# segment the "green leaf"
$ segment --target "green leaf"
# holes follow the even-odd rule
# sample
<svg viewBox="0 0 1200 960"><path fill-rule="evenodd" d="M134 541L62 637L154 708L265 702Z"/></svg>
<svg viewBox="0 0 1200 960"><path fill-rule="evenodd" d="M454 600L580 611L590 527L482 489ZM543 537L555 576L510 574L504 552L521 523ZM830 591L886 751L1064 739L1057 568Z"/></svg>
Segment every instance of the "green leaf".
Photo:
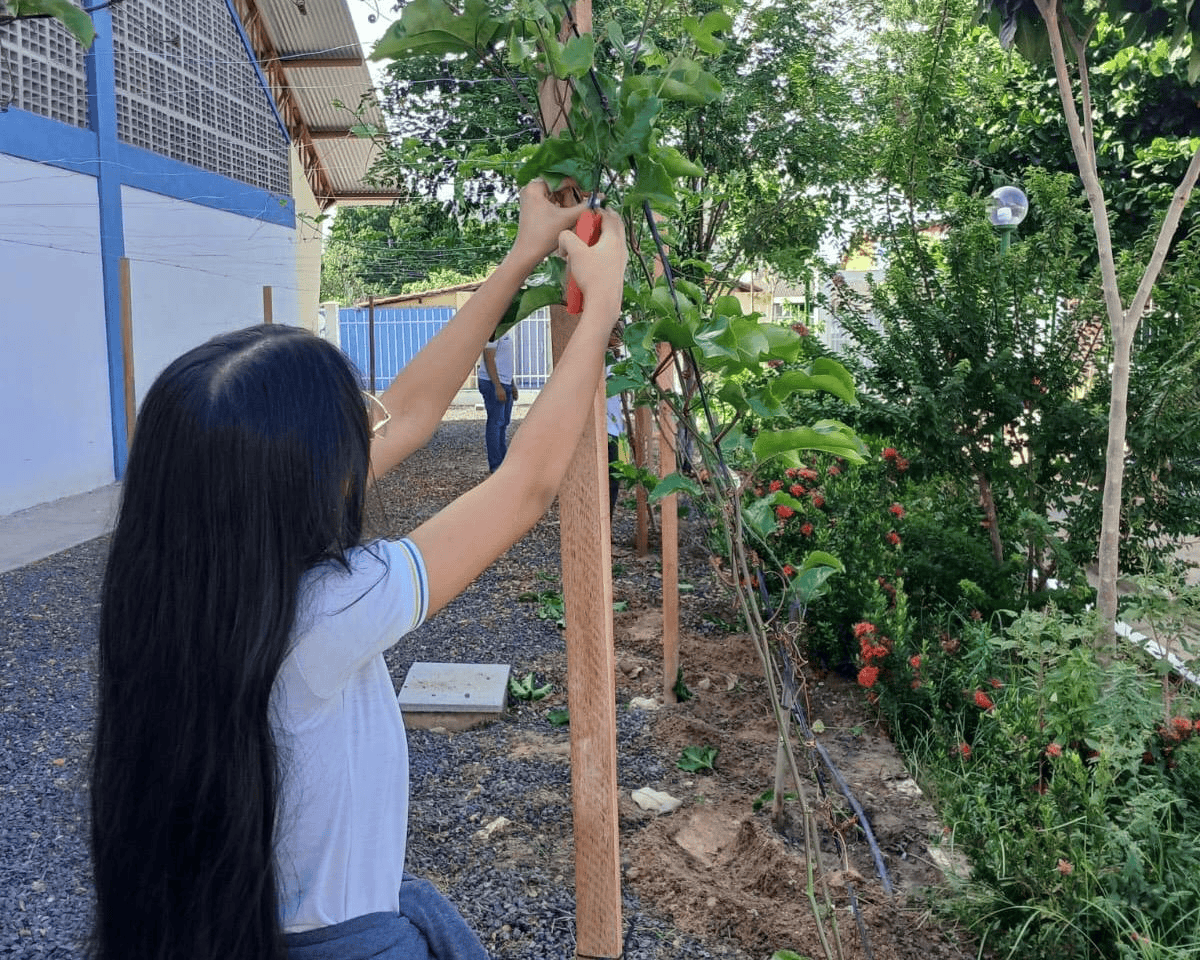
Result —
<svg viewBox="0 0 1200 960"><path fill-rule="evenodd" d="M8 0L7 6L9 15L17 18L43 16L50 16L58 20L72 33L85 49L91 46L95 36L94 24L89 14L68 0Z"/></svg>
<svg viewBox="0 0 1200 960"><path fill-rule="evenodd" d="M680 769L691 772L696 772L715 769L715 761L718 753L718 749L707 745L702 747L692 746L686 747L676 765Z"/></svg>
<svg viewBox="0 0 1200 960"><path fill-rule="evenodd" d="M666 212L673 211L677 204L673 180L661 164L651 160L646 160L639 163L637 176L632 188L626 193L625 203L631 206L640 205L643 200L648 200L653 206Z"/></svg>
<svg viewBox="0 0 1200 960"><path fill-rule="evenodd" d="M801 371L786 371L774 380L770 387L772 393L778 400L783 401L791 394L798 391L825 391L852 405L858 405L853 379L849 373L841 364L826 358L818 358L811 366L812 373Z"/></svg>
<svg viewBox="0 0 1200 960"><path fill-rule="evenodd" d="M765 539L775 532L776 524L776 517L774 511L774 503L769 499L758 499L742 509L743 524L756 534L761 539Z"/></svg>
<svg viewBox="0 0 1200 960"><path fill-rule="evenodd" d="M594 59L595 42L593 36L589 33L571 37L563 49L560 62L555 65L555 75L563 79L570 77L583 77L593 65Z"/></svg>
<svg viewBox="0 0 1200 960"><path fill-rule="evenodd" d="M648 89L629 92L622 104L620 114L609 135L612 144L604 151L605 164L610 167L619 170L629 167L630 158L641 159L650 149L653 122L661 109L662 101L650 93Z"/></svg>
<svg viewBox="0 0 1200 960"><path fill-rule="evenodd" d="M721 53L725 46L724 42L714 37L713 33L717 31L727 31L733 26L732 19L722 11L712 11L701 20L688 16L683 19L682 24L685 30L692 38L698 49L705 53L716 56Z"/></svg>
<svg viewBox="0 0 1200 960"><path fill-rule="evenodd" d="M520 295L515 317L518 322L542 307L563 303L563 291L556 285L541 285L526 289Z"/></svg>
<svg viewBox="0 0 1200 960"><path fill-rule="evenodd" d="M695 497L703 496L703 491L696 482L680 473L675 472L662 479L649 494L649 503L655 503L670 495L683 492Z"/></svg>
<svg viewBox="0 0 1200 960"><path fill-rule="evenodd" d="M827 552L818 550L813 550L805 558L801 567L802 571L824 566L830 567L839 572L844 572L845 568L839 558Z"/></svg>
<svg viewBox="0 0 1200 960"><path fill-rule="evenodd" d="M762 431L754 441L753 451L757 459L764 460L782 453L806 450L814 450L840 456L852 462L861 463L865 460L860 451L860 444L856 437L837 432L822 432L811 427L803 426L789 429L774 431Z"/></svg>
<svg viewBox="0 0 1200 960"><path fill-rule="evenodd" d="M393 24L377 43L371 54L372 60L393 59L424 55L440 55L450 53L469 53L479 56L496 38L503 28L502 22L491 16L486 0L466 0L462 14L458 14L443 0L413 0L405 7L401 18Z"/></svg>
<svg viewBox="0 0 1200 960"><path fill-rule="evenodd" d="M722 91L719 81L711 74L703 70L694 61L681 57L674 60L659 85L657 90L659 97L695 104L706 104L718 98Z"/></svg>
<svg viewBox="0 0 1200 960"><path fill-rule="evenodd" d="M687 158L675 147L656 145L650 149L650 154L653 159L662 165L669 175L673 177L703 177L706 173L705 169Z"/></svg>
<svg viewBox="0 0 1200 960"><path fill-rule="evenodd" d="M553 726L563 726L569 724L569 711L565 708L556 708L547 711L547 719Z"/></svg>

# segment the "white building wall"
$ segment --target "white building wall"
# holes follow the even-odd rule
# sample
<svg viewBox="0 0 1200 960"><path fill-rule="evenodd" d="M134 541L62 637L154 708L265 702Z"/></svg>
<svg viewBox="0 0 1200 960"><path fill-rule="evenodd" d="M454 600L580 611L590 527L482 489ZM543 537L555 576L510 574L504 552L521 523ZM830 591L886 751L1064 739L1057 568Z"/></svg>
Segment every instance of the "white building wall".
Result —
<svg viewBox="0 0 1200 960"><path fill-rule="evenodd" d="M97 191L95 178L0 154L0 317L3 323L0 343L0 444L3 472L0 482L0 515L112 483L114 475Z"/></svg>
<svg viewBox="0 0 1200 960"><path fill-rule="evenodd" d="M263 286L270 286L273 322L299 325L294 229L173 199L126 186L123 190L125 248L130 267L135 393L139 405L154 378L177 356L217 334L264 322Z"/></svg>

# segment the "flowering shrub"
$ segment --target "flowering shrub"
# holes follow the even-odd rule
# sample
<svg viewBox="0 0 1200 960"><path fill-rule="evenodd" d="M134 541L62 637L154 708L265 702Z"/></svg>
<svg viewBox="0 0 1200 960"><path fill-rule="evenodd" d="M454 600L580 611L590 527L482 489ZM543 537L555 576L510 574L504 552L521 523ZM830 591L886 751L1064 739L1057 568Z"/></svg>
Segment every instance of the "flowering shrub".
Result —
<svg viewBox="0 0 1200 960"><path fill-rule="evenodd" d="M904 637L902 586L904 531L910 512L904 505L908 461L892 447L880 445L863 465L848 464L835 457L820 456L792 466L776 466L773 473L756 476L753 487L745 491L743 506L751 526L767 534L761 552L772 559L773 569L800 568L808 554L821 550L841 560L845 567L833 588L808 605L806 620L807 652L827 665L852 673L870 667L860 680L888 672L880 657L873 663L856 644L856 625L867 619L890 644Z"/></svg>
<svg viewBox="0 0 1200 960"><path fill-rule="evenodd" d="M1001 956L1111 958L1150 956L1179 959L1192 955L1200 900L1200 710L1200 691L1180 681L1164 680L1148 661L1099 662L1089 642L1095 624L1051 610L1024 613L1004 630L968 616L943 636L924 639L921 651L900 659L894 651L871 662L884 664L871 689L895 739L939 797L941 819L953 827L955 847L972 863L971 881L949 908L984 938L982 947ZM886 680L888 669L920 682L920 688Z"/></svg>

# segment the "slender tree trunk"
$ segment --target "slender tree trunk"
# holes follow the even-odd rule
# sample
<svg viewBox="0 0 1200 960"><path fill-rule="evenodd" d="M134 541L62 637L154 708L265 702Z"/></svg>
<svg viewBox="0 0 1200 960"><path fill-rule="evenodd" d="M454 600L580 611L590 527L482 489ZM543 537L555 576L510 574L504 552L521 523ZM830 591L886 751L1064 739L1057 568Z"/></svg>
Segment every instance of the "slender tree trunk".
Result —
<svg viewBox="0 0 1200 960"><path fill-rule="evenodd" d="M1096 234L1104 297L1113 340L1114 356L1099 555L1097 608L1101 618L1099 642L1114 646L1117 605L1116 585L1119 572L1119 530L1122 494L1132 340L1186 203L1200 173L1200 149L1196 152L1169 206L1152 255L1130 308L1126 310L1120 297L1106 203L1097 170L1094 140L1091 135L1091 109L1085 41L1076 40L1058 0L1034 0L1047 29L1059 92L1072 146L1092 214ZM1063 44L1063 31L1073 37L1074 51L1081 81L1083 124L1077 109Z"/></svg>

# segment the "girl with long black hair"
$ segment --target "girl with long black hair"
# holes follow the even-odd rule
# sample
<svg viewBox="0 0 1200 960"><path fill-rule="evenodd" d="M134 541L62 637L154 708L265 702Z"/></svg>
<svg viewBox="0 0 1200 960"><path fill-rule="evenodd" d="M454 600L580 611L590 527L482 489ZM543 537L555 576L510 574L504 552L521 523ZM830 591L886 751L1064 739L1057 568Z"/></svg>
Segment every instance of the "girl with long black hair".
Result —
<svg viewBox="0 0 1200 960"><path fill-rule="evenodd" d="M295 327L263 326L217 337L172 362L149 389L138 418L104 582L99 644L99 705L92 770L92 846L97 902L92 954L99 960L266 960L375 957L413 960L487 957L457 912L427 884L403 875L408 806L408 761L403 723L382 653L403 634L443 607L537 522L557 493L602 375L605 346L620 309L626 253L622 220L606 210L601 240L590 249L569 230L585 206L557 207L542 182L523 190L517 240L494 274L376 401L364 399L352 367L335 347ZM401 540L362 543L366 487L427 441L521 283L556 246L586 297L580 324L513 442L502 468Z"/></svg>

